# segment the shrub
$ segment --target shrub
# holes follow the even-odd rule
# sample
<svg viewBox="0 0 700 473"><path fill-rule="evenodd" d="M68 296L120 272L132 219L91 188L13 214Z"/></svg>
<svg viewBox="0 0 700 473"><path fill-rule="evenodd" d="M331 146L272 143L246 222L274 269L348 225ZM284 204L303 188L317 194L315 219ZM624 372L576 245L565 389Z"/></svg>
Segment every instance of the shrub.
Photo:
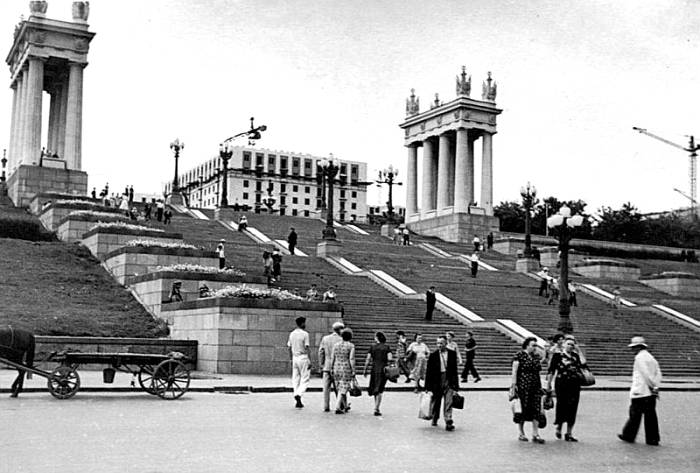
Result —
<svg viewBox="0 0 700 473"><path fill-rule="evenodd" d="M145 231L165 233L163 229L156 228L130 224L125 222L120 221L114 222L106 222L100 221L90 229L121 229L139 231Z"/></svg>
<svg viewBox="0 0 700 473"><path fill-rule="evenodd" d="M273 288L269 289L256 289L244 285L238 286L229 286L213 292L210 297L239 298L264 299L289 300L305 300L304 298L296 295L288 291Z"/></svg>
<svg viewBox="0 0 700 473"><path fill-rule="evenodd" d="M159 271L189 272L212 274L220 274L240 276L245 276L246 273L235 268L229 267L221 269L215 267L189 264L173 264L175 265L163 266L158 266Z"/></svg>
<svg viewBox="0 0 700 473"><path fill-rule="evenodd" d="M28 215L16 214L18 215L0 215L0 237L26 240L33 241L54 241L57 239L55 233L47 230L36 218Z"/></svg>
<svg viewBox="0 0 700 473"><path fill-rule="evenodd" d="M135 239L137 240L132 240L126 243L126 246L133 247L160 247L165 248L188 249L200 249L194 245L183 243L173 243L161 242L153 240L145 240Z"/></svg>

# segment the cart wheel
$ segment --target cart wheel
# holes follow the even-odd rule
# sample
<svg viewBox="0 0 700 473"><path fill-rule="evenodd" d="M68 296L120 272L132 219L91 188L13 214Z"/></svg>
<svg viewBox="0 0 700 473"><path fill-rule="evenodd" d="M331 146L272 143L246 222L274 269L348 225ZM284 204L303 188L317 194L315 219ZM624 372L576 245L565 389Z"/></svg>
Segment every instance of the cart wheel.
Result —
<svg viewBox="0 0 700 473"><path fill-rule="evenodd" d="M172 400L181 397L188 389L190 382L190 375L189 371L183 363L174 359L170 359L162 362L157 366L153 374L153 381L152 388L157 395L163 399Z"/></svg>
<svg viewBox="0 0 700 473"><path fill-rule="evenodd" d="M50 392L56 399L67 399L72 397L79 390L80 384L80 378L76 368L64 365L62 365L53 370L47 384Z"/></svg>
<svg viewBox="0 0 700 473"><path fill-rule="evenodd" d="M138 374L138 380L139 384L143 390L150 394L156 395L157 393L153 386L153 376L154 370L152 366L148 365L146 366L142 366Z"/></svg>

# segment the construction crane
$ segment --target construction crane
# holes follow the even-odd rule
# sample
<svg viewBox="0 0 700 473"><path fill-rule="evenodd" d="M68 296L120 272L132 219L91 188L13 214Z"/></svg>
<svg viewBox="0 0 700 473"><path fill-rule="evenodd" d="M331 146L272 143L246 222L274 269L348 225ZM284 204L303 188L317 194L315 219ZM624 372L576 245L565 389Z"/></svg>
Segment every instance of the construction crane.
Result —
<svg viewBox="0 0 700 473"><path fill-rule="evenodd" d="M697 217L697 213L696 209L697 203L697 151L700 150L700 145L695 144L694 136L690 135L689 138L689 145L685 147L649 132L645 129L637 127L633 127L634 130L674 147L680 149L689 153L689 169L690 191L690 196L688 196L679 191L678 192L686 196L691 202L691 214L693 218Z"/></svg>

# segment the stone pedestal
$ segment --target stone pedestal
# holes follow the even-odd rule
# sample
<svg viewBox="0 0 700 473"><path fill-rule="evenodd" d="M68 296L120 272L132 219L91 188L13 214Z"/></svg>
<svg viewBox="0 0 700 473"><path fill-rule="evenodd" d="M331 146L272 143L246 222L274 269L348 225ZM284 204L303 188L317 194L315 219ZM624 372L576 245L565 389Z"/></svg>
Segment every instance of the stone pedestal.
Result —
<svg viewBox="0 0 700 473"><path fill-rule="evenodd" d="M381 236L392 238L393 238L394 234L393 230L396 226L389 224L382 224L380 228L380 232Z"/></svg>
<svg viewBox="0 0 700 473"><path fill-rule="evenodd" d="M487 215L477 215L465 213L450 213L443 215L437 215L431 218L426 218L408 223L408 228L412 231L420 235L437 237L445 241L471 244L475 234L484 239L491 232L498 232L499 228L499 222L498 218Z"/></svg>
<svg viewBox="0 0 700 473"><path fill-rule="evenodd" d="M223 207L219 206L215 210L214 216L216 220L227 221L232 221L237 222L238 216L241 212L234 211L233 207L227 206Z"/></svg>
<svg viewBox="0 0 700 473"><path fill-rule="evenodd" d="M185 201L183 195L178 192L174 192L169 195L166 203L170 205L178 205L180 206L185 205Z"/></svg>
<svg viewBox="0 0 700 473"><path fill-rule="evenodd" d="M36 194L50 192L83 196L87 195L87 182L88 176L86 172L72 169L62 169L25 165L20 165L7 181L9 196L17 207L27 207Z"/></svg>
<svg viewBox="0 0 700 473"><path fill-rule="evenodd" d="M650 275L642 277L639 282L655 289L677 297L687 297L700 299L700 278L694 274L681 272L662 272L664 273Z"/></svg>
<svg viewBox="0 0 700 473"><path fill-rule="evenodd" d="M539 271L540 267L540 262L533 258L520 258L516 261L515 270L518 272L523 272L525 273L530 272L534 272Z"/></svg>
<svg viewBox="0 0 700 473"><path fill-rule="evenodd" d="M325 240L317 244L317 251L316 256L321 257L334 256L339 254L341 250L342 246L341 242L337 240Z"/></svg>
<svg viewBox="0 0 700 473"><path fill-rule="evenodd" d="M4 182L0 182L0 207L5 206L11 207L13 204L12 200L9 197L6 182L2 181Z"/></svg>

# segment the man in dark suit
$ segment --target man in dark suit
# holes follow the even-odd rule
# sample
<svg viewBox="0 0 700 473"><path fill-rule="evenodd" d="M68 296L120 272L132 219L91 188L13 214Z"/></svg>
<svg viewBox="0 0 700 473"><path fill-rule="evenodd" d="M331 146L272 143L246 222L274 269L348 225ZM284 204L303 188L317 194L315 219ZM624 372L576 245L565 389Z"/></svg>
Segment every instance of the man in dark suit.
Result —
<svg viewBox="0 0 700 473"><path fill-rule="evenodd" d="M432 402L432 425L436 427L440 414L441 403L444 397L444 405L443 409L447 432L455 429L452 417L452 402L453 394L459 390L457 360L457 356L455 351L447 349L447 341L445 336L440 336L437 340L437 349L428 357L427 369L425 383L425 389L433 393Z"/></svg>
<svg viewBox="0 0 700 473"><path fill-rule="evenodd" d="M431 286L426 293L426 309L425 320L431 321L433 313L436 303L436 299L435 286Z"/></svg>

